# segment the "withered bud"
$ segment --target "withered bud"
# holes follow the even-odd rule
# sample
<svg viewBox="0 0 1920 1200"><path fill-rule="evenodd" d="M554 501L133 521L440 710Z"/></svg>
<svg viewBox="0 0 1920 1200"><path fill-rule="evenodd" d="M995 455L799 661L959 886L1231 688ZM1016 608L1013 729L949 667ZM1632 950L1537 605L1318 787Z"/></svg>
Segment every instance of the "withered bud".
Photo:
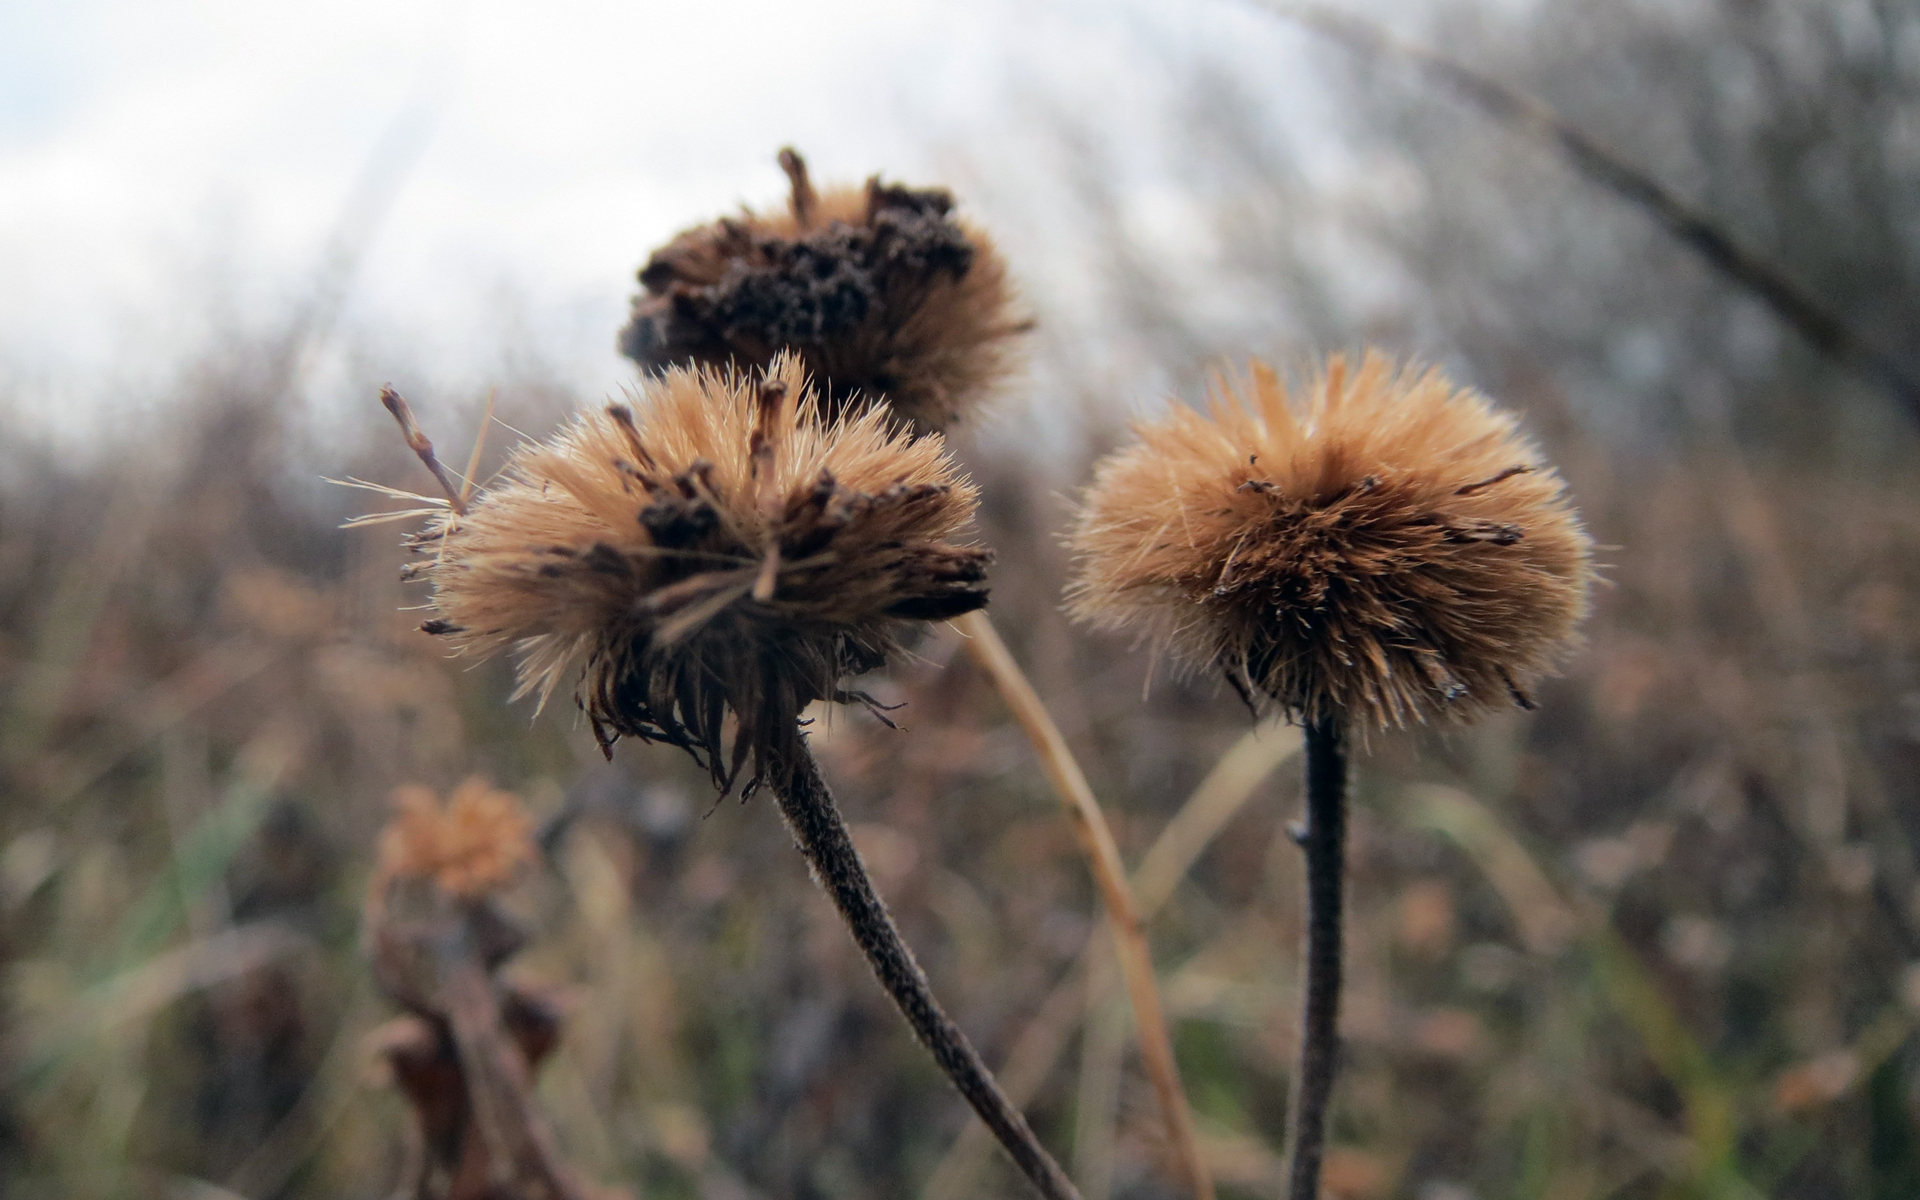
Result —
<svg viewBox="0 0 1920 1200"><path fill-rule="evenodd" d="M1341 716L1364 728L1468 718L1509 702L1531 707L1524 690L1567 649L1587 608L1592 545L1558 478L1508 415L1434 371L1406 372L1371 351L1354 373L1336 356L1295 402L1271 369L1255 361L1248 395L1221 381L1206 416L1183 406L1136 426L1137 442L1100 463L1070 541L1079 562L1067 603L1072 615L1101 628L1144 632L1193 666L1219 669L1252 702L1265 697L1297 720Z"/></svg>
<svg viewBox="0 0 1920 1200"><path fill-rule="evenodd" d="M1004 261L983 232L952 217L953 199L944 189L914 189L870 179L864 187L815 192L801 156L786 148L779 157L792 187L785 213L743 213L683 232L652 256L637 277L644 288L618 341L622 352L649 372L685 365L764 367L783 349L795 351L817 384L828 417L853 407L884 402L915 431L944 431L986 397L1012 366L1015 336L1029 326L1017 315Z"/></svg>
<svg viewBox="0 0 1920 1200"><path fill-rule="evenodd" d="M750 785L760 778L759 752L813 700L865 701L842 681L880 666L910 623L950 618L985 605L988 551L954 541L972 519L977 498L936 437L913 438L877 411L825 421L797 356L781 355L767 375L676 368L645 382L632 401L582 416L552 441L516 450L504 483L476 495L465 515L447 513L415 539L439 615L422 626L470 655L517 649L522 693L546 698L569 676L604 748L623 734L684 747L728 790L751 759ZM727 715L738 720L730 755L721 753Z"/></svg>
<svg viewBox="0 0 1920 1200"><path fill-rule="evenodd" d="M474 900L505 887L534 857L530 819L515 794L494 788L478 775L455 787L444 805L430 788L408 784L394 791L395 814L383 831L379 842L379 878L387 881L411 878L430 880L448 894L463 900Z"/></svg>

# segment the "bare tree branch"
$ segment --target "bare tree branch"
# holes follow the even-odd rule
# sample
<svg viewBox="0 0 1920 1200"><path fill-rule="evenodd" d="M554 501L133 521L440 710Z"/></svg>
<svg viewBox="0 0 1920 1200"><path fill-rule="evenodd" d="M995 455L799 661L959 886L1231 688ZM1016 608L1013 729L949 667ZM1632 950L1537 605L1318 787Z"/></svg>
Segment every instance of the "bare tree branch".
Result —
<svg viewBox="0 0 1920 1200"><path fill-rule="evenodd" d="M1542 100L1423 46L1404 39L1359 16L1318 5L1275 0L1249 0L1256 7L1328 37L1364 55L1401 61L1448 87L1507 127L1554 145L1579 173L1647 213L1722 276L1755 296L1818 351L1891 395L1916 422L1920 422L1920 382L1890 355L1851 328L1837 313L1794 281L1784 269L1739 244L1712 216L1690 205L1646 173L1567 121Z"/></svg>

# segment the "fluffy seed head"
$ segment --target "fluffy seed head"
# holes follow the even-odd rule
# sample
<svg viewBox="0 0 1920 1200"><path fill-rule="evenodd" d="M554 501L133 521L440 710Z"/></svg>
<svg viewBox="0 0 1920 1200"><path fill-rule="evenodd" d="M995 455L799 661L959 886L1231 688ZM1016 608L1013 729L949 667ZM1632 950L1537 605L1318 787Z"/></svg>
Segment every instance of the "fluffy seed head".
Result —
<svg viewBox="0 0 1920 1200"><path fill-rule="evenodd" d="M1017 315L1004 261L982 232L952 217L953 197L943 189L912 189L871 178L864 187L814 192L801 157L789 149L780 155L793 187L786 212L763 214L749 211L683 232L653 255L638 276L644 288L620 337L621 351L648 371L679 365L763 367L782 349L795 350L819 385L827 413L884 400L901 420L920 431L943 431L988 395L1012 365L1014 337L1028 326Z"/></svg>
<svg viewBox="0 0 1920 1200"><path fill-rule="evenodd" d="M1510 701L1530 706L1523 688L1552 667L1586 612L1592 547L1558 477L1509 417L1473 391L1453 387L1438 371L1408 372L1370 351L1356 373L1336 356L1295 401L1271 369L1254 362L1249 390L1218 382L1209 415L1178 405L1162 418L1137 425L1138 442L1100 463L1070 541L1078 560L1068 611L1099 628L1144 631L1192 665L1219 668L1247 698L1268 697L1296 720L1341 715L1364 728L1470 717Z"/></svg>
<svg viewBox="0 0 1920 1200"><path fill-rule="evenodd" d="M760 751L814 699L861 700L840 681L880 666L911 622L951 618L985 605L988 551L954 542L973 517L976 491L956 470L938 436L913 438L876 411L826 422L820 416L797 357L782 355L767 375L676 369L645 383L632 403L583 415L553 441L517 450L504 483L481 494L460 514L449 512L414 539L439 615L422 626L466 653L520 652L521 690L545 698L568 676L605 749L622 734L687 748L729 790L750 757L758 780ZM721 758L722 726L730 713L737 721L731 756Z"/></svg>
<svg viewBox="0 0 1920 1200"><path fill-rule="evenodd" d="M396 813L382 833L379 849L380 879L429 878L448 894L471 901L507 885L534 857L530 820L516 797L475 776L455 788L444 807L432 789L417 785L404 785L393 792Z"/></svg>

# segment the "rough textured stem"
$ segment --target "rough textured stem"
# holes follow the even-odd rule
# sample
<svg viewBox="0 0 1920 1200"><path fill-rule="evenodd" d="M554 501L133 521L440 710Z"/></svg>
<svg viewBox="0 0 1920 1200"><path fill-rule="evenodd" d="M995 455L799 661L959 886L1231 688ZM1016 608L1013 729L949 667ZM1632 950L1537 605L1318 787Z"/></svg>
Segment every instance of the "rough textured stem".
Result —
<svg viewBox="0 0 1920 1200"><path fill-rule="evenodd" d="M1346 750L1340 718L1331 716L1305 724L1307 821L1299 838L1306 857L1308 920L1301 1051L1293 1109L1293 1147L1289 1175L1289 1200L1318 1200L1327 1116L1339 1051L1338 1012L1341 986L1346 767Z"/></svg>
<svg viewBox="0 0 1920 1200"><path fill-rule="evenodd" d="M973 657L988 673L1038 753L1048 779L1068 813L1106 909L1134 1015L1142 1063L1158 1096L1170 1145L1181 1173L1196 1200L1214 1200L1215 1189L1199 1150L1191 1115L1179 1075L1140 914L1110 827L1084 775L1053 720L984 611L974 611L955 620Z"/></svg>
<svg viewBox="0 0 1920 1200"><path fill-rule="evenodd" d="M846 826L798 730L783 731L783 744L770 748L771 778L780 810L820 885L828 892L879 980L935 1060L1039 1192L1049 1200L1081 1200L1077 1190L1034 1135L1023 1116L1006 1097L964 1034L940 1007L925 976L874 889Z"/></svg>

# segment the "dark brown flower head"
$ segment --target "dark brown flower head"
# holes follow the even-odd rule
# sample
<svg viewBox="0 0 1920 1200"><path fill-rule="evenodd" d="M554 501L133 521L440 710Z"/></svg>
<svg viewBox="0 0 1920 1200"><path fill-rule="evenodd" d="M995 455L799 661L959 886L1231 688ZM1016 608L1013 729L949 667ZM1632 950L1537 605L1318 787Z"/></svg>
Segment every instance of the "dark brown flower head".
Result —
<svg viewBox="0 0 1920 1200"><path fill-rule="evenodd" d="M788 148L780 157L793 185L786 213L751 212L686 231L652 255L638 277L644 288L620 337L621 351L649 372L684 365L763 367L783 348L796 351L819 386L830 418L852 405L885 401L902 420L918 431L943 431L987 396L1012 365L1014 336L1028 327L1017 315L1004 261L982 232L952 217L953 197L943 189L914 189L870 179L864 187L814 192L801 158Z"/></svg>
<svg viewBox="0 0 1920 1200"><path fill-rule="evenodd" d="M1143 630L1191 664L1220 668L1248 698L1268 697L1296 720L1343 716L1364 728L1470 717L1509 701L1529 706L1523 687L1552 667L1586 612L1592 548L1559 478L1507 416L1474 392L1453 387L1438 371L1404 372L1372 352L1354 373L1336 356L1296 404L1271 369L1254 362L1249 397L1220 382L1208 416L1178 405L1166 417L1137 425L1138 442L1101 463L1070 542L1079 559L1068 608L1077 617L1102 628Z"/></svg>
<svg viewBox="0 0 1920 1200"><path fill-rule="evenodd" d="M415 540L439 615L422 626L473 655L514 647L520 655L521 691L545 698L569 675L604 747L623 734L689 749L727 790L762 746L814 699L865 700L841 681L881 665L909 623L950 618L985 605L988 551L953 541L971 521L977 497L936 436L914 438L875 412L824 422L796 357L783 354L768 375L676 369L644 383L632 406L616 405L581 417L553 441L517 450L506 482L473 499L464 514L448 513ZM738 719L731 755L722 758L722 726L728 713Z"/></svg>

